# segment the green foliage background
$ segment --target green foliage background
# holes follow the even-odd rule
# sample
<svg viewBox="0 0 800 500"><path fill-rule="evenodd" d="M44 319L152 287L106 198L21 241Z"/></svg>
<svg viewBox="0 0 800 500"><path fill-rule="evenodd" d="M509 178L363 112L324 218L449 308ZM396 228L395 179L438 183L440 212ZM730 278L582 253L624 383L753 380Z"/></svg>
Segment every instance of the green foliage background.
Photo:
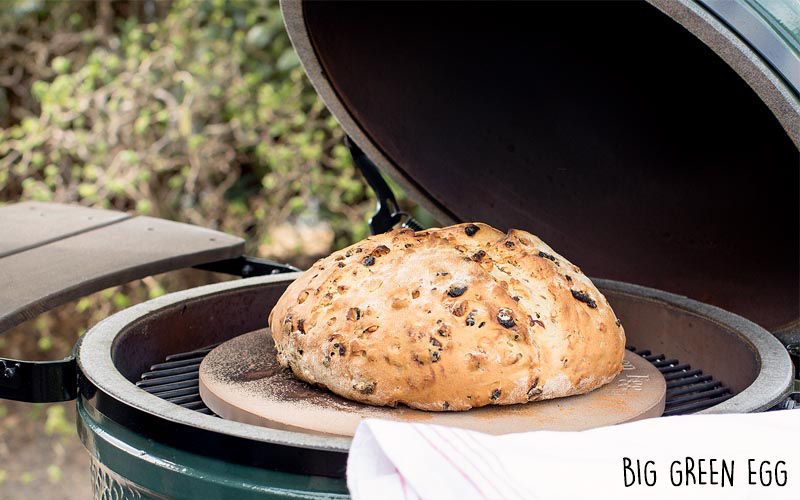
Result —
<svg viewBox="0 0 800 500"><path fill-rule="evenodd" d="M367 236L367 218L374 202L343 144L343 134L307 80L285 32L277 0L76 1L8 0L0 3L0 204L29 200L50 201L113 209L186 222L245 237L248 254L275 258L276 227L312 227L313 248L306 248L309 239L298 238L277 257L305 267L315 258ZM16 328L23 333L0 336L0 347L6 355L31 356L29 338L37 338L37 352L49 358L65 355L77 335L99 319L141 300L219 278L183 272L165 275L91 296ZM406 209L414 209L399 193Z"/></svg>
<svg viewBox="0 0 800 500"><path fill-rule="evenodd" d="M16 62L31 74L19 85L10 78L4 80L0 108L8 110L0 134L0 195L3 203L25 199L77 203L185 221L247 237L252 254L269 236L269 228L292 217L330 220L339 245L366 236L365 216L367 193L342 144L342 133L308 83L285 33L277 2L265 0L176 0L172 2L50 2L19 0L4 5L0 23L0 52L17 52Z"/></svg>
<svg viewBox="0 0 800 500"><path fill-rule="evenodd" d="M0 205L27 200L51 201L112 209L176 220L216 229L247 239L247 254L273 258L277 227L316 227L311 237L326 242L324 247L306 248L302 237L277 257L305 267L315 258L367 236L367 217L375 204L343 145L343 134L306 79L285 32L276 0L85 0L0 0ZM56 359L67 355L78 338L95 322L131 304L169 292L225 278L197 271L178 271L109 289L52 311L0 335L0 355L26 359ZM69 436L75 433L63 406L53 406L46 412L34 406L29 415L50 434ZM417 210L397 191L406 210ZM50 479L61 474L52 468L45 473ZM9 407L0 404L0 417L7 415ZM0 486L8 476L0 465ZM7 426L16 426L15 420L5 417Z"/></svg>

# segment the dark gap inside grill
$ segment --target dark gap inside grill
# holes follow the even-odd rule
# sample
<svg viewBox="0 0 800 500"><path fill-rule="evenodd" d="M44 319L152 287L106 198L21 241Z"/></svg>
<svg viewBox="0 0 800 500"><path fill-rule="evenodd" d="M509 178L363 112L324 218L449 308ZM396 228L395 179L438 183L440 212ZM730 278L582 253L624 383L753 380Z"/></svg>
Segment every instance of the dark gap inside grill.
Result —
<svg viewBox="0 0 800 500"><path fill-rule="evenodd" d="M653 364L664 375L667 385L664 416L691 414L725 401L734 395L727 387L702 371L663 354L652 354L650 350L642 349L637 350L635 346L626 346L627 349L634 352ZM199 394L198 381L199 367L203 359L217 344L193 351L168 355L163 362L152 365L148 371L140 375L137 386L146 391L174 404L206 414L216 416L203 402Z"/></svg>

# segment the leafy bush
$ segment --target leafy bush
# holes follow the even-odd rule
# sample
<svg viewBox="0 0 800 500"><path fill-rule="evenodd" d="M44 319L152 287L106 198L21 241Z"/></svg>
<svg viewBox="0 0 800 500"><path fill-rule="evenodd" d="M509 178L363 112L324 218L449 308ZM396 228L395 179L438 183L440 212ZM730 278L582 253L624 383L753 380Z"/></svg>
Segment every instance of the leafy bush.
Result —
<svg viewBox="0 0 800 500"><path fill-rule="evenodd" d="M307 81L284 31L277 0L93 0L3 0L0 4L0 205L31 199L114 209L186 222L242 236L247 240L246 252L306 266L319 256L367 236L366 218L374 204L342 143L343 135ZM90 326L119 310L149 298L225 278L200 271L182 270L99 292L53 310L0 335L0 355L25 359L55 359L67 355L77 340ZM74 408L66 405L33 406L13 405L0 405L0 430L13 427L19 443L49 435L67 438L74 434ZM24 494L41 477L55 483L62 480L64 457L37 472L10 473L0 466L0 485ZM26 431L16 424L21 420L27 422ZM404 209L413 210L406 199Z"/></svg>
<svg viewBox="0 0 800 500"><path fill-rule="evenodd" d="M246 237L254 253L262 243L269 254L270 229L287 220L314 223L330 221L338 246L366 235L365 217L369 204L365 187L342 144L342 134L306 80L285 33L276 1L178 0L172 3L164 19L144 24L134 17L115 21L117 31L104 35L101 29L81 30L81 50L52 57L29 88L40 109L38 115L25 116L16 124L0 130L0 186L3 202L27 199L75 203L136 212L203 225ZM71 19L68 9L84 10L83 2L67 2L48 6L50 14Z"/></svg>
<svg viewBox="0 0 800 500"><path fill-rule="evenodd" d="M343 144L343 135L305 77L285 32L277 0L72 1L14 0L0 4L0 204L29 200L53 201L120 210L196 224L245 237L248 253L307 266L318 256L367 236L367 217L374 203ZM99 319L139 301L220 278L184 270L107 290L39 317L0 337L0 347L9 357L58 357L66 354L78 336Z"/></svg>

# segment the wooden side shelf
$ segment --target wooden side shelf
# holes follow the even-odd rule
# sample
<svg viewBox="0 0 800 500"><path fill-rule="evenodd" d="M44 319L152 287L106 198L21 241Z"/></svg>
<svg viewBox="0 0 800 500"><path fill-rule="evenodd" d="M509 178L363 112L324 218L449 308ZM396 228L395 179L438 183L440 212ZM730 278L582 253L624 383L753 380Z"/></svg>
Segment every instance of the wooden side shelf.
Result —
<svg viewBox="0 0 800 500"><path fill-rule="evenodd" d="M245 240L221 232L172 221L105 210L51 203L25 202L0 207L0 333L53 307L102 289L163 272L241 256Z"/></svg>

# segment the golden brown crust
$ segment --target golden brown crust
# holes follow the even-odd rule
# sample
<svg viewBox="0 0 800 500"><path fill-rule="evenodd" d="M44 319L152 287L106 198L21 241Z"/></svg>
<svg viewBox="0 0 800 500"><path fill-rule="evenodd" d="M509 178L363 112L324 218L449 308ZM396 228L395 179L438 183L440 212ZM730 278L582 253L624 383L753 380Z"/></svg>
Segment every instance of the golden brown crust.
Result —
<svg viewBox="0 0 800 500"><path fill-rule="evenodd" d="M270 314L269 323L281 363L302 380L325 387L346 398L374 405L395 405L399 403L425 410L462 410L492 404L511 404L588 392L610 381L621 369L625 340L624 331L603 295L580 270L532 234L514 229L505 234L487 225L476 223L418 232L402 229L371 237L320 260L289 286Z"/></svg>

